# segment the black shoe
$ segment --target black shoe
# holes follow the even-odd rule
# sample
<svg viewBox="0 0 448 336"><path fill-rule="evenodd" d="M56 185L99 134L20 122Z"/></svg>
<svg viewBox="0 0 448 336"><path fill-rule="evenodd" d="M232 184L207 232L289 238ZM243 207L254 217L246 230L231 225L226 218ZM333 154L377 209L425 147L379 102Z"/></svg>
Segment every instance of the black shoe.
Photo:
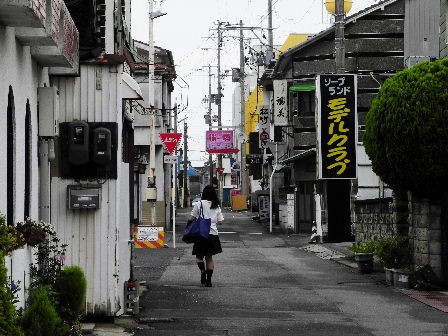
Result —
<svg viewBox="0 0 448 336"><path fill-rule="evenodd" d="M201 274L201 284L206 284L206 275L205 271L202 271Z"/></svg>
<svg viewBox="0 0 448 336"><path fill-rule="evenodd" d="M209 280L207 283L206 281L205 287L212 287L212 284Z"/></svg>

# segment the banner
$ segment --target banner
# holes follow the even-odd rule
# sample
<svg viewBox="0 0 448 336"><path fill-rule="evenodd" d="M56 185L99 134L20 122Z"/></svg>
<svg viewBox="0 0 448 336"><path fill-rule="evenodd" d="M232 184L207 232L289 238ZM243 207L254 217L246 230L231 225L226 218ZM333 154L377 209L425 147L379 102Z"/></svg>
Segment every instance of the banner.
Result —
<svg viewBox="0 0 448 336"><path fill-rule="evenodd" d="M236 153L240 150L234 148L234 144L233 140L234 138L233 134L233 130L220 130L216 131L206 131L206 152L214 154Z"/></svg>
<svg viewBox="0 0 448 336"><path fill-rule="evenodd" d="M317 77L318 115L318 151L319 179L353 179L357 178L357 161L356 157L357 131L357 79L356 75L348 74L322 75Z"/></svg>

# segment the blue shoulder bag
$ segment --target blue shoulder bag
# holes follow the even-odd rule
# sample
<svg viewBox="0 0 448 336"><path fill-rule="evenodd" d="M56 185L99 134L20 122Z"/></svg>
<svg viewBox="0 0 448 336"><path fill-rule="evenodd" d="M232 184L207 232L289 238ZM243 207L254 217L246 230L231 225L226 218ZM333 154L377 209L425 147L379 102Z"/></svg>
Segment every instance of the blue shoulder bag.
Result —
<svg viewBox="0 0 448 336"><path fill-rule="evenodd" d="M202 201L200 201L201 205L199 216L197 219L188 223L184 231L183 235L182 240L188 244L194 243L199 241L208 239L211 225L211 219L204 218L203 212Z"/></svg>

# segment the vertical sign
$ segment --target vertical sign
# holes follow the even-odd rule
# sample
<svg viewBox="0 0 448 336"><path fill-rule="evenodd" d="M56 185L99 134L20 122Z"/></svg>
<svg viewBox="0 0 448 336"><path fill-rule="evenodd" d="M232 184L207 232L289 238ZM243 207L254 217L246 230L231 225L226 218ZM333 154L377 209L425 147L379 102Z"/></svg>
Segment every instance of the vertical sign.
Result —
<svg viewBox="0 0 448 336"><path fill-rule="evenodd" d="M287 80L273 80L274 100L274 125L279 126L288 126L287 103Z"/></svg>
<svg viewBox="0 0 448 336"><path fill-rule="evenodd" d="M269 106L265 105L260 108L259 115L259 125L258 123L259 131L259 148L263 149L266 148L269 142L270 138L270 113Z"/></svg>
<svg viewBox="0 0 448 336"><path fill-rule="evenodd" d="M322 75L317 77L318 111L318 127L319 179L355 179L357 175L356 144L357 142L357 103L356 99L357 87L357 79L356 75L348 74Z"/></svg>

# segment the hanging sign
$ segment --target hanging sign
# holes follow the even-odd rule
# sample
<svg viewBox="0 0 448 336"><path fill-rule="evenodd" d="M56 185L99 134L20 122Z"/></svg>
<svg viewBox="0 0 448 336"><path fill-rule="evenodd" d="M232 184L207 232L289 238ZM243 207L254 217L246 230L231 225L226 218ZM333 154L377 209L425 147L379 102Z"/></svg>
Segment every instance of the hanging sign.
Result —
<svg viewBox="0 0 448 336"><path fill-rule="evenodd" d="M319 179L353 179L357 178L357 160L356 155L357 133L357 102L356 98L357 88L357 75L347 74L321 75L317 77L318 113L318 143L319 157L318 155L319 175Z"/></svg>
<svg viewBox="0 0 448 336"><path fill-rule="evenodd" d="M234 144L233 140L234 138L233 134L233 130L219 130L217 131L206 131L206 150L208 153L217 154L236 153L240 150L234 148Z"/></svg>
<svg viewBox="0 0 448 336"><path fill-rule="evenodd" d="M274 98L274 125L279 126L288 126L287 103L287 80L273 80Z"/></svg>
<svg viewBox="0 0 448 336"><path fill-rule="evenodd" d="M218 175L222 175L224 171L224 168L220 167L222 168L216 168L216 171Z"/></svg>
<svg viewBox="0 0 448 336"><path fill-rule="evenodd" d="M265 105L260 108L259 113L259 122L258 126L259 130L259 148L263 149L266 148L270 140L270 113L269 106Z"/></svg>
<svg viewBox="0 0 448 336"><path fill-rule="evenodd" d="M160 138L165 147L170 154L172 154L175 150L180 141L182 134L180 133L160 133Z"/></svg>

